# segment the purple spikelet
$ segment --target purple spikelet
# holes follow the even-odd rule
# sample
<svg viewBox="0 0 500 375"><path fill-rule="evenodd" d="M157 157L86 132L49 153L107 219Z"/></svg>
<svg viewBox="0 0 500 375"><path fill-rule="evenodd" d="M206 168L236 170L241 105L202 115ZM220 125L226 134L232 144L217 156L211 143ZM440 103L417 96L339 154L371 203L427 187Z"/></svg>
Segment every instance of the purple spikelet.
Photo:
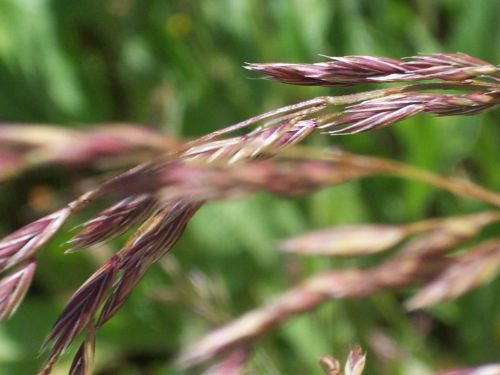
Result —
<svg viewBox="0 0 500 375"><path fill-rule="evenodd" d="M66 207L54 213L27 225L17 230L0 241L0 273L11 267L29 258L55 234L71 213L71 207Z"/></svg>
<svg viewBox="0 0 500 375"><path fill-rule="evenodd" d="M98 324L99 327L112 317L121 307L149 267L172 247L182 235L189 220L202 203L191 203L184 201L167 202L162 209L161 209L139 229L138 234L118 255L121 259L119 266L120 271L120 275L112 293L104 305Z"/></svg>
<svg viewBox="0 0 500 375"><path fill-rule="evenodd" d="M84 224L82 231L71 240L72 248L67 252L72 252L80 248L89 246L113 239L127 231L147 218L152 212L156 204L156 199L149 195L144 194L140 195L127 197L110 207L102 211L93 219Z"/></svg>
<svg viewBox="0 0 500 375"><path fill-rule="evenodd" d="M328 57L330 61L308 64L272 63L245 65L246 69L261 73L274 80L288 84L312 86L330 86L337 87L350 86L369 83L392 82L406 82L436 79L446 81L462 81L472 78L498 73L500 68L489 63L464 54L433 54L416 56L400 60L382 57L362 56Z"/></svg>
<svg viewBox="0 0 500 375"><path fill-rule="evenodd" d="M0 280L0 323L13 315L21 302L31 283L36 267L36 263L34 260L30 260Z"/></svg>
<svg viewBox="0 0 500 375"><path fill-rule="evenodd" d="M74 294L66 306L60 317L55 324L50 334L44 344L42 350L51 346L51 351L48 363L49 364L69 347L72 342L87 326L91 321L96 311L104 300L112 286L118 267L118 257L113 257L90 277Z"/></svg>

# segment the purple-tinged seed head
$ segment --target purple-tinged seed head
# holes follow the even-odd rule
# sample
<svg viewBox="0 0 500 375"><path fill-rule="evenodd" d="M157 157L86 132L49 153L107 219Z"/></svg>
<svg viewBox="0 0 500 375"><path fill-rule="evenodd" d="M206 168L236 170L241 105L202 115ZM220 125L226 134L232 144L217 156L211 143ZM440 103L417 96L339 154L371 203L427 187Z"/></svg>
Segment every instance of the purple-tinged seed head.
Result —
<svg viewBox="0 0 500 375"><path fill-rule="evenodd" d="M43 350L51 346L50 362L53 356L57 357L66 350L76 337L88 326L97 310L101 305L111 288L116 274L118 270L119 258L114 256L98 270L76 291L67 304L41 349Z"/></svg>
<svg viewBox="0 0 500 375"><path fill-rule="evenodd" d="M95 348L95 329L91 323L90 325L91 327L87 329L87 334L84 340L79 349L74 356L74 358L70 368L69 375L90 375L93 373L91 372Z"/></svg>
<svg viewBox="0 0 500 375"><path fill-rule="evenodd" d="M425 55L399 60L382 57L360 56L328 57L331 61L309 64L271 63L259 64L247 64L245 68L265 75L269 78L277 81L290 84L312 86L326 86L339 87L370 83L389 82L419 81L436 79L446 81L463 81L480 76L499 73L500 69L491 64L463 54L435 54L431 55Z"/></svg>
<svg viewBox="0 0 500 375"><path fill-rule="evenodd" d="M94 245L106 241L108 241L124 233L147 218L152 212L156 204L156 199L149 195L144 194L136 196L132 195L121 200L112 206L102 211L93 219L84 224L82 229L71 241L72 247L66 252L72 252L80 248Z"/></svg>
<svg viewBox="0 0 500 375"><path fill-rule="evenodd" d="M25 226L12 233L0 241L0 273L11 267L29 258L56 233L68 217L72 211L71 207L66 207L58 211Z"/></svg>
<svg viewBox="0 0 500 375"><path fill-rule="evenodd" d="M36 267L36 263L34 260L30 260L7 275L0 280L0 322L1 322L11 317L19 306L23 299L31 283Z"/></svg>

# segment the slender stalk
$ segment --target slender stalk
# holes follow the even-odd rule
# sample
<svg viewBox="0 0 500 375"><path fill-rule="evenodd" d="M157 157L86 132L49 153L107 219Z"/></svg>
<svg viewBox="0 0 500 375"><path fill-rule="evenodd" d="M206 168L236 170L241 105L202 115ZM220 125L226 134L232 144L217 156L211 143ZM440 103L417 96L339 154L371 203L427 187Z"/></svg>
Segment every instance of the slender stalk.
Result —
<svg viewBox="0 0 500 375"><path fill-rule="evenodd" d="M495 87L490 84L476 81L472 83L450 83L446 82L434 83L423 83L406 85L395 87L374 90L358 93L339 96L323 96L275 109L253 117L235 124L208 134L188 143L186 148L190 148L202 144L206 143L222 136L245 128L267 119L297 111L316 108L319 110L323 109L326 105L337 106L343 106L361 102L367 100L379 98L390 95L399 93L417 91L442 90L455 90L478 91L492 90ZM317 112L314 109L311 113Z"/></svg>
<svg viewBox="0 0 500 375"><path fill-rule="evenodd" d="M425 183L458 196L481 201L500 208L500 193L485 188L470 181L457 178L443 176L426 170L388 159L352 154L344 151L338 150L331 151L297 146L292 149L283 151L283 156L294 158L302 158L329 161L343 165L377 173L384 173L391 176L418 181Z"/></svg>

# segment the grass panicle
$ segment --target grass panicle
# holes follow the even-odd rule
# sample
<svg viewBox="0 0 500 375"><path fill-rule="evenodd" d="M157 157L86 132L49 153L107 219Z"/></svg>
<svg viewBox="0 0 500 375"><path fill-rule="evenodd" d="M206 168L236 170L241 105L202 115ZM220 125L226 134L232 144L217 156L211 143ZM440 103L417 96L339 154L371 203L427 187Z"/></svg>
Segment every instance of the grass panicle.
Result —
<svg viewBox="0 0 500 375"><path fill-rule="evenodd" d="M274 80L285 83L297 85L341 87L371 83L420 81L437 79L447 81L466 82L470 79L481 77L500 76L500 68L489 63L465 54L433 54L415 56L399 60L384 57L362 56L327 57L329 61L319 63L309 64L272 63L260 64L247 64L244 68L261 73Z"/></svg>
<svg viewBox="0 0 500 375"><path fill-rule="evenodd" d="M420 114L443 116L476 115L500 106L499 67L464 54L431 54L399 60L381 57L359 56L334 57L325 62L313 64L248 64L246 68L283 83L319 86L351 86L370 83L406 82L402 85L341 96L323 96L276 109L190 141L177 140L130 125L108 126L88 132L69 131L47 126L3 126L0 135L0 180L4 181L41 165L90 166L102 170L139 164L114 178L106 179L65 207L14 232L0 241L0 317L4 320L13 314L32 281L38 251L58 231L69 216L98 199L105 198L114 202L86 223L72 240L70 252L110 240L129 231L133 231L126 244L86 281L70 299L43 346L50 351L43 373L48 375L61 354L75 341L82 339L82 345L75 355L70 373L90 375L96 331L118 312L146 272L176 244L193 215L204 205L214 200L240 198L261 190L283 196L304 195L325 187L375 175L383 175L424 182L460 197L474 199L500 209L500 194L466 180L443 176L390 160L348 153L343 151L298 147L298 143L314 133L340 135L371 131ZM270 303L220 327L186 348L179 357L179 367L189 367L222 356L222 361L207 372L238 374L250 356L250 347L259 338L297 314L306 313L333 299L362 298L381 291L423 284L423 288L407 301L407 309L417 309L457 297L494 278L500 272L498 239L470 246L470 250L455 256L448 255L468 241L474 241L483 227L500 220L497 210L467 216L427 220L401 225L372 224L340 227L310 233L284 241L280 249L299 255L355 256L375 253L398 247L398 251L371 268L332 270L311 276ZM361 375L366 357L357 346L350 352L343 375ZM327 374L342 374L338 361L326 358L321 362Z"/></svg>

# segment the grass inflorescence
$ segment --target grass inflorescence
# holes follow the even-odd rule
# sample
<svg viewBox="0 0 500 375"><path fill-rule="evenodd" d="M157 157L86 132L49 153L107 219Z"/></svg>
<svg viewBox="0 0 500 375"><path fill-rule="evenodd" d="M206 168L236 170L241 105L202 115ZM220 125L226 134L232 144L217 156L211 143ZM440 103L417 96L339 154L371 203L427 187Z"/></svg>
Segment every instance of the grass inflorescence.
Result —
<svg viewBox="0 0 500 375"><path fill-rule="evenodd" d="M346 56L315 64L250 64L245 67L278 81L291 84L323 86L349 86L406 81L403 85L342 96L320 97L265 113L191 141L182 141L152 134L130 126L100 129L93 132L63 132L51 127L5 127L0 134L6 152L0 153L0 180L25 172L36 163L92 165L104 159L128 165L132 159L120 160L125 153L135 153L138 162L148 155L151 159L95 186L65 207L16 231L0 241L0 319L5 320L14 313L28 289L36 267L38 252L74 213L104 197L115 202L84 224L70 242L69 252L108 241L133 229L133 233L121 250L114 255L77 290L56 322L44 345L50 356L41 374L49 374L61 354L75 341L83 340L70 370L71 374L89 374L95 345L95 332L118 312L146 272L176 244L194 214L206 203L216 200L241 198L261 190L284 197L305 195L322 188L376 175L384 175L424 182L462 198L475 199L500 210L500 194L466 180L442 176L390 160L339 151L298 147L298 143L312 134L345 135L374 130L423 113L439 116L475 115L500 106L500 67L463 54L433 54L400 60L366 56ZM364 298L378 292L413 285L424 285L405 305L408 309L418 309L460 296L495 277L500 269L500 239L470 245L466 253L450 256L454 250L477 237L482 228L500 220L500 211L488 211L472 215L420 221L399 226L378 224L343 227L306 234L283 242L280 248L286 252L303 255L360 256L399 247L398 251L373 267L332 270L314 275L264 306L218 328L184 350L177 361L180 367L194 366L222 355L228 356L219 366L242 368L256 340L295 315L305 313L333 299ZM347 361L345 374L361 374L366 357L355 348ZM338 362L323 360L326 373L339 375ZM250 128L245 134L229 135Z"/></svg>

